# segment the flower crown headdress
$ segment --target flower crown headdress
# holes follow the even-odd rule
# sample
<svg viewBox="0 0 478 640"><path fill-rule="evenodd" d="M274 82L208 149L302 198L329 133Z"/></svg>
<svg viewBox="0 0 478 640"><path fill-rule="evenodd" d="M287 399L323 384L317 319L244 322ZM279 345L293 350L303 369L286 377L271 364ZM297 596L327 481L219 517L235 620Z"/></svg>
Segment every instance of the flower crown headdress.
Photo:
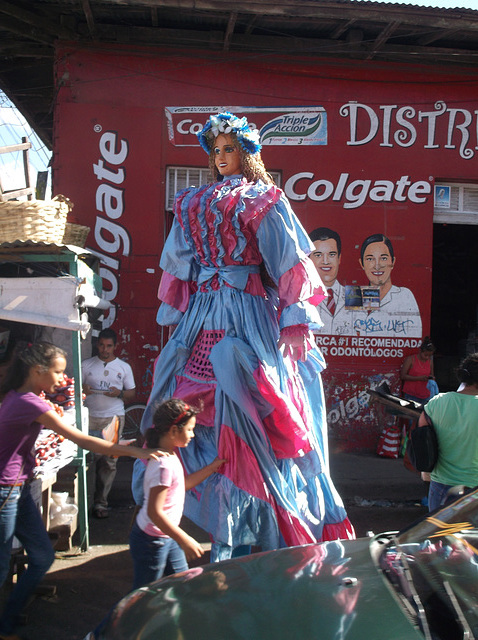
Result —
<svg viewBox="0 0 478 640"><path fill-rule="evenodd" d="M251 129L246 117L239 118L229 112L225 112L210 116L203 128L197 135L201 146L208 155L216 138L219 134L228 134L232 133L236 134L237 139L243 150L252 155L258 153L261 149L259 130L255 129Z"/></svg>

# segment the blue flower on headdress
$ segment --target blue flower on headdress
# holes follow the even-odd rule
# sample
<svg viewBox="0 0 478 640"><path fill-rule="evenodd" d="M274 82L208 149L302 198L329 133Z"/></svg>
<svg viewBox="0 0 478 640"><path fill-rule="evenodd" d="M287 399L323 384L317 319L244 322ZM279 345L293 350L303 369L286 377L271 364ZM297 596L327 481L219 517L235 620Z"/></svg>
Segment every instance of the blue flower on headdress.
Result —
<svg viewBox="0 0 478 640"><path fill-rule="evenodd" d="M236 134L239 143L244 150L252 155L258 153L261 149L259 130L255 129L251 129L246 117L239 118L229 112L225 112L210 116L203 128L197 135L201 146L208 155L217 136L221 134L228 134L232 133Z"/></svg>

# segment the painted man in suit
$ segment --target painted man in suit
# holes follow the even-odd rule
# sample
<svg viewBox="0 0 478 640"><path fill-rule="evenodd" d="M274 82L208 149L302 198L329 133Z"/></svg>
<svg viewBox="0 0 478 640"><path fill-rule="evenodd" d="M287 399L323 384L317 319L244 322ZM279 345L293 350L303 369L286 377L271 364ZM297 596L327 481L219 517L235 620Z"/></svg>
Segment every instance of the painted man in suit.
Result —
<svg viewBox="0 0 478 640"><path fill-rule="evenodd" d="M337 232L325 227L321 227L314 230L309 234L315 248L310 256L327 290L328 297L322 301L318 307L324 325L319 333L333 335L353 335L352 326L353 321L352 313L345 309L345 292L344 287L337 279L341 258L341 238Z"/></svg>

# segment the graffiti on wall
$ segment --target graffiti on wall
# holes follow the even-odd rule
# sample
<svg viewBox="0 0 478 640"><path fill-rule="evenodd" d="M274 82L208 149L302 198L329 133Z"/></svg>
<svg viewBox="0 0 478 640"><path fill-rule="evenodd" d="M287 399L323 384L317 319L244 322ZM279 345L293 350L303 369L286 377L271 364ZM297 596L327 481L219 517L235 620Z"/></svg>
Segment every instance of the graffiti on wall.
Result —
<svg viewBox="0 0 478 640"><path fill-rule="evenodd" d="M391 373L370 372L370 374L359 375L352 371L347 372L340 369L326 369L323 374L324 388L327 401L327 420L329 436L333 450L350 451L375 451L377 444L378 438L383 429L394 424L397 416L391 414L380 404L375 401L369 391L386 382L392 390L399 387L398 371Z"/></svg>

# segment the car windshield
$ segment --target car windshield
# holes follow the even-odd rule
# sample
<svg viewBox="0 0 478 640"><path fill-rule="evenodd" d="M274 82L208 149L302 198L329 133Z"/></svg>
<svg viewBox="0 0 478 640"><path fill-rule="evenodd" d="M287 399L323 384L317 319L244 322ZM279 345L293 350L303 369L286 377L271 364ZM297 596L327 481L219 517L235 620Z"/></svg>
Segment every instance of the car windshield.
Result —
<svg viewBox="0 0 478 640"><path fill-rule="evenodd" d="M437 640L449 640L478 638L478 491L463 497L456 502L430 515L391 539L380 554L379 565L399 595L410 616L428 639Z"/></svg>

